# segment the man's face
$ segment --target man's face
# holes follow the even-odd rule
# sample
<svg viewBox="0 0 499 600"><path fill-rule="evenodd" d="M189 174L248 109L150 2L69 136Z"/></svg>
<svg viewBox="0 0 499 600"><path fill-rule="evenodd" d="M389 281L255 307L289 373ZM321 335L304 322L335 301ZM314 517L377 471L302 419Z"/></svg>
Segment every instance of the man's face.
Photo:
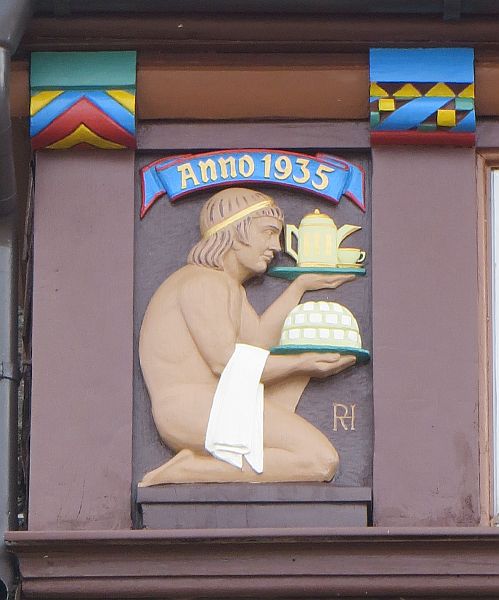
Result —
<svg viewBox="0 0 499 600"><path fill-rule="evenodd" d="M280 237L282 229L282 224L280 220L269 216L264 216L260 217L256 217L251 220L249 228L248 245L237 243L234 247L239 263L251 274L263 274L267 269L269 264L272 260L275 252L281 250Z"/></svg>

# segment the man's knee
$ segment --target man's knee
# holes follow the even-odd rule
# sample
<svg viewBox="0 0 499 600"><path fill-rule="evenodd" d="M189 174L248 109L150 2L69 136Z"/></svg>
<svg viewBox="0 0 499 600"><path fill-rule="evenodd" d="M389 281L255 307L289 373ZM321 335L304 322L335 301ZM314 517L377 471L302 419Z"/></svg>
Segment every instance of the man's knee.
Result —
<svg viewBox="0 0 499 600"><path fill-rule="evenodd" d="M339 456L335 448L331 445L328 447L321 448L317 453L317 467L323 481L330 481L334 477L339 465Z"/></svg>
<svg viewBox="0 0 499 600"><path fill-rule="evenodd" d="M312 481L329 481L334 477L339 465L339 457L335 448L326 440L321 441L308 447L307 451L303 453L301 457L303 462L303 468Z"/></svg>

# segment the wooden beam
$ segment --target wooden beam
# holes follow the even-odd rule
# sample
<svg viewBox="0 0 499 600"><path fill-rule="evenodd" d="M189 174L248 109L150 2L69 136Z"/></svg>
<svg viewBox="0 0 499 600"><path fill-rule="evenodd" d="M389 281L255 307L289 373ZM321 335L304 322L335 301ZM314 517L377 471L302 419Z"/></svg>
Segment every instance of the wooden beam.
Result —
<svg viewBox="0 0 499 600"><path fill-rule="evenodd" d="M366 57L358 64L345 66L336 64L331 60L329 65L323 62L280 66L254 63L249 55L244 64L224 65L157 65L144 64L139 68L137 84L138 94L137 106L139 119L225 119L270 118L358 119L367 118L368 110L368 73Z"/></svg>
<svg viewBox="0 0 499 600"><path fill-rule="evenodd" d="M164 119L255 119L278 118L356 120L368 118L368 97L369 93L368 54L364 52L356 54L197 54L175 55L143 53L139 55L137 79L137 112L139 120ZM478 52L476 59L476 115L483 117L499 116L499 53ZM10 94L12 117L29 116L29 67L26 59L12 62Z"/></svg>
<svg viewBox="0 0 499 600"><path fill-rule="evenodd" d="M485 527L441 528L325 528L319 529L186 530L88 531L46 532L19 531L6 533L7 545L19 560L23 594L31 599L105 598L184 598L188 597L221 598L281 598L302 597L364 596L367 589L372 596L416 596L420 598L435 598L435 594L449 596L496 597L499 592L499 530Z"/></svg>
<svg viewBox="0 0 499 600"><path fill-rule="evenodd" d="M95 16L61 17L62 18L40 17L33 19L23 40L20 52L37 50L134 49L166 50L170 52L183 52L203 50L257 52L305 52L364 51L374 46L457 46L468 45L486 48L499 47L496 18L466 16L456 21L443 21L439 16L365 17L341 15L215 15L172 14L102 15Z"/></svg>
<svg viewBox="0 0 499 600"><path fill-rule="evenodd" d="M368 149L370 145L368 123L364 121L318 121L303 123L286 121L270 123L260 122L256 123L240 122L213 123L207 122L176 123L169 121L152 121L139 124L137 132L137 145L139 150L176 150L183 151L187 148L199 150L207 150L215 148L260 148L317 149L321 148Z"/></svg>

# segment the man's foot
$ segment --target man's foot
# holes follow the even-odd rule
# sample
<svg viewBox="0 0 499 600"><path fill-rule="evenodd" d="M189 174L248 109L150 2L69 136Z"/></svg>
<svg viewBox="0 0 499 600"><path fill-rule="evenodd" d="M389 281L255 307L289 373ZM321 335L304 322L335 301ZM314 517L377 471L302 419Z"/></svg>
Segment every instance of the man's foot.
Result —
<svg viewBox="0 0 499 600"><path fill-rule="evenodd" d="M168 483L173 483L169 477L169 473L172 467L181 463L194 457L194 453L188 449L183 449L172 458L164 464L143 476L142 481L138 483L138 487L148 487L150 486Z"/></svg>

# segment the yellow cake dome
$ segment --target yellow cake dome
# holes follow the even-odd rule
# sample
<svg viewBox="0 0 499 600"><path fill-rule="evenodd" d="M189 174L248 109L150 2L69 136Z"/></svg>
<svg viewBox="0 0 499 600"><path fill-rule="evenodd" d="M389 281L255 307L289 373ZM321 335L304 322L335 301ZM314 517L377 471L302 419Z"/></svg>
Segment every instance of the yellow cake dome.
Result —
<svg viewBox="0 0 499 600"><path fill-rule="evenodd" d="M362 349L362 342L357 321L349 309L339 303L323 301L309 301L295 307L288 315L285 321L279 344L281 346L330 346Z"/></svg>

